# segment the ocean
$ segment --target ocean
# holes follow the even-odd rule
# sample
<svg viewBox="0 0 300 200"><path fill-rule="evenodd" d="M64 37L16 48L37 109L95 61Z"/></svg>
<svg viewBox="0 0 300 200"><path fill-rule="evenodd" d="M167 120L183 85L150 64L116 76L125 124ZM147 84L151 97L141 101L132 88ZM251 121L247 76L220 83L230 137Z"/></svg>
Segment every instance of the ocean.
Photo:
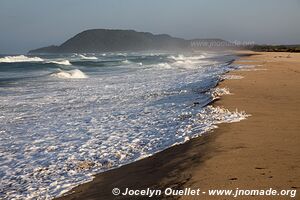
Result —
<svg viewBox="0 0 300 200"><path fill-rule="evenodd" d="M232 64L235 56L225 52L170 53L166 52L133 52L129 53L41 55L6 55L0 56L0 176L1 181L0 190L0 199L51 199L64 193L79 184L92 180L93 175L118 167L152 155L174 145L183 143L217 127L219 123L240 121L248 116L242 112L230 112L226 109L212 106L211 103L222 95L231 93L227 88L215 88L224 78L224 74L240 67Z"/></svg>

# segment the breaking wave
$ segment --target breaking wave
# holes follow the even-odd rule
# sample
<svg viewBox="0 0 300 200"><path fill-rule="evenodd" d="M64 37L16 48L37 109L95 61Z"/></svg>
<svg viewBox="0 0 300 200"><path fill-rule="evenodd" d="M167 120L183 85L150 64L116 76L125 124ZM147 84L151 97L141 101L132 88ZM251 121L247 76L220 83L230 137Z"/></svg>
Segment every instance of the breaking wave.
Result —
<svg viewBox="0 0 300 200"><path fill-rule="evenodd" d="M46 63L50 63L60 65L68 65L66 66L72 65L69 60L63 60L59 61L50 61Z"/></svg>
<svg viewBox="0 0 300 200"><path fill-rule="evenodd" d="M172 67L170 64L166 63L161 63L157 64L158 67L164 69L171 69Z"/></svg>
<svg viewBox="0 0 300 200"><path fill-rule="evenodd" d="M174 68L183 69L193 69L203 66L201 65L213 64L213 62L204 60L202 59L207 58L203 55L191 56L177 55L179 56L169 56L167 57L169 62L165 62L159 63L154 66L156 66L163 69L170 69Z"/></svg>
<svg viewBox="0 0 300 200"><path fill-rule="evenodd" d="M7 56L3 58L0 58L0 63L9 63L24 62L40 62L45 61L41 58L37 57L29 57L22 55L18 55L20 56Z"/></svg>
<svg viewBox="0 0 300 200"><path fill-rule="evenodd" d="M206 58L204 55L192 56L185 56L181 54L177 56L169 56L169 60L170 59L177 61L193 60L198 60Z"/></svg>
<svg viewBox="0 0 300 200"><path fill-rule="evenodd" d="M86 56L81 54L77 55L82 59L87 60L97 60L98 58L94 56Z"/></svg>
<svg viewBox="0 0 300 200"><path fill-rule="evenodd" d="M126 59L127 60L123 60L122 63L125 64L130 64L132 62L130 61Z"/></svg>
<svg viewBox="0 0 300 200"><path fill-rule="evenodd" d="M81 71L77 69L73 69L75 70L70 70L68 71L64 70L60 70L57 72L50 75L58 78L71 79L81 79L88 78L88 76Z"/></svg>

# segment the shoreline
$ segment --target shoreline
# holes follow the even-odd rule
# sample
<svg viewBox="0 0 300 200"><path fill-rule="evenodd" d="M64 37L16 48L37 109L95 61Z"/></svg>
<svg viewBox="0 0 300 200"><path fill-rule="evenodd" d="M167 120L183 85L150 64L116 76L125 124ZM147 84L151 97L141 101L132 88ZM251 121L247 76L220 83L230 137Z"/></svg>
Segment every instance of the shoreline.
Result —
<svg viewBox="0 0 300 200"><path fill-rule="evenodd" d="M241 94L241 91L246 87L254 89L259 80L254 79L263 72L264 76L269 75L270 67L273 63L268 59L277 59L284 60L279 62L290 62L291 58L278 57L285 53L270 53L240 52L242 59L249 60L243 63L237 60L237 64L253 65L263 65L258 68L265 68L269 71L241 71L237 70L229 73L235 75L242 75L245 79L237 80L227 80L220 82L218 87L227 87L235 95L225 96L212 104L216 106L223 106L231 111L236 109L245 111L252 116L238 123L223 123L218 125L218 128L183 144L171 147L152 156L121 167L98 174L92 181L76 187L68 193L69 195L56 198L59 199L132 199L132 196L113 196L111 192L113 188L120 188L123 192L125 188L140 189L144 189L148 188L161 189L168 187L177 188L185 188L185 187L209 189L231 189L248 186L246 189L254 189L259 183L263 182L262 186L264 187L272 183L271 187L277 174L269 166L272 162L265 163L264 156L259 155L264 148L260 147L279 148L266 141L266 143L256 141L257 137L253 138L253 132L257 132L261 133L260 127L254 127L258 130L253 131L253 124L262 122L256 121L257 115L263 116L263 120L267 121L273 116L264 116L265 112L261 111L259 106L252 107L247 106L253 98L259 100L263 101L262 97L257 94L249 95ZM288 183L297 189L300 185L299 178L299 168L294 167L295 173L294 179L282 181L280 178L276 181L277 185L281 181L287 187ZM300 153L300 147L295 147L293 142L292 158L296 161L295 166L300 166L299 153L296 153L297 149ZM177 199L180 197L172 196L165 197L160 196L155 199ZM296 57L294 62L299 66L300 60L300 56L295 53ZM299 136L295 135L293 139L297 145L300 143ZM287 71L297 76L298 70L292 67L293 72ZM273 91L273 96L267 102L273 98L282 95ZM279 151L271 151L270 155L276 156ZM282 170L288 170L284 165L280 167L278 173ZM296 113L292 113L296 119L299 115L299 108ZM257 167L246 167L250 164L257 164ZM297 90L297 81L293 79L293 83ZM274 139L271 132L268 136L270 140ZM269 83L264 83L258 87L265 87ZM279 135L275 135L279 138L279 143L283 138ZM296 132L300 130L298 125L294 131ZM182 197L182 199L190 199L190 197ZM247 126L249 119L251 127ZM254 63L250 60L257 59ZM298 97L293 97L296 102ZM268 54L279 54L271 56ZM268 144L271 146L260 146ZM258 161L252 163L253 159ZM245 134L238 134L239 131ZM268 110L272 112L273 108ZM259 138L266 135L260 135ZM259 165L259 162L265 165ZM247 142L244 137L249 141ZM275 158L280 161L281 159Z"/></svg>
<svg viewBox="0 0 300 200"><path fill-rule="evenodd" d="M279 190L299 190L300 186L300 137L299 133L300 127L299 119L300 111L299 106L300 76L300 54L282 53L259 53L248 57L240 59L235 63L246 65L256 65L254 71L250 70L238 70L230 72L231 75L243 76L244 78L240 80L227 80L220 83L219 87L227 87L234 95L228 96L224 96L217 102L213 105L222 106L232 111L237 108L245 111L252 116L238 123L222 124L214 131L218 136L211 144L217 151L208 153L212 156L202 164L192 169L192 180L183 187L198 187L204 190L215 189L267 189L271 188ZM255 196L254 199L286 199L292 197L286 196ZM205 199L218 199L218 196L205 196ZM247 199L250 197L244 196L239 196L238 199ZM179 199L192 199L188 197L183 197Z"/></svg>

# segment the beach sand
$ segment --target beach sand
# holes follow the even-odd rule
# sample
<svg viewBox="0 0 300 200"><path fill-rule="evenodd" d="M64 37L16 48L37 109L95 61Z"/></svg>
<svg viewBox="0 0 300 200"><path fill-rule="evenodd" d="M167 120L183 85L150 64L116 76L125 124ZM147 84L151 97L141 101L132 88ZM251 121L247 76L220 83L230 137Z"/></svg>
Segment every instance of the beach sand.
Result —
<svg viewBox="0 0 300 200"><path fill-rule="evenodd" d="M213 106L221 106L233 111L237 109L252 115L239 123L221 124L219 128L200 137L192 140L182 145L175 146L146 159L97 175L93 181L76 187L70 194L58 199L144 199L143 197L113 196L111 190L116 187L122 191L126 188L137 189L145 189L149 187L155 189L163 189L170 187L181 189L188 187L195 189L200 188L202 192L211 189L233 189L237 188L244 189L297 189L300 193L300 78L300 54L280 53L267 53L241 52L244 56L236 63L248 65L257 65L256 70L236 71L229 73L245 77L238 80L226 80L220 83L219 87L228 87L233 95L222 96ZM165 197L159 196L152 199L233 199L232 196L210 196L203 194L199 196ZM267 197L241 196L235 199L267 199ZM288 196L277 196L268 199L292 199ZM300 197L299 193L294 200Z"/></svg>

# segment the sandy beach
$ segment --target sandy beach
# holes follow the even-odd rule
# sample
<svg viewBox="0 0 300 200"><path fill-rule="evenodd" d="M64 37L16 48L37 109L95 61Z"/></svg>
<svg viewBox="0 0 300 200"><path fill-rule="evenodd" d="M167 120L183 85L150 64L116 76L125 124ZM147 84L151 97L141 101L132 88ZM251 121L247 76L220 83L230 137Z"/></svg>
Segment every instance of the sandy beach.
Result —
<svg viewBox="0 0 300 200"><path fill-rule="evenodd" d="M267 53L239 52L243 54L248 54L248 56L243 56L235 63L246 65L256 65L255 69L235 71L229 74L242 76L242 79L225 80L219 84L220 88L228 88L233 95L226 95L214 103L214 106L221 106L233 111L237 109L251 115L247 119L237 123L222 124L216 129L198 138L192 140L182 145L175 146L146 159L97 175L93 181L76 187L66 196L57 199L63 200L80 199L99 199L103 200L114 199L142 199L146 197L114 196L111 192L113 188L118 188L123 192L125 188L140 189L152 188L157 189L163 189L169 187L181 189L186 188L200 188L202 192L211 189L267 189L272 188L278 190L299 190L300 186L300 106L300 93L300 54L284 53ZM198 197L192 196L160 196L153 199L232 199L232 196L211 196L204 194ZM235 199L266 199L266 196L240 196ZM270 199L291 199L291 196L277 196L269 196Z"/></svg>

